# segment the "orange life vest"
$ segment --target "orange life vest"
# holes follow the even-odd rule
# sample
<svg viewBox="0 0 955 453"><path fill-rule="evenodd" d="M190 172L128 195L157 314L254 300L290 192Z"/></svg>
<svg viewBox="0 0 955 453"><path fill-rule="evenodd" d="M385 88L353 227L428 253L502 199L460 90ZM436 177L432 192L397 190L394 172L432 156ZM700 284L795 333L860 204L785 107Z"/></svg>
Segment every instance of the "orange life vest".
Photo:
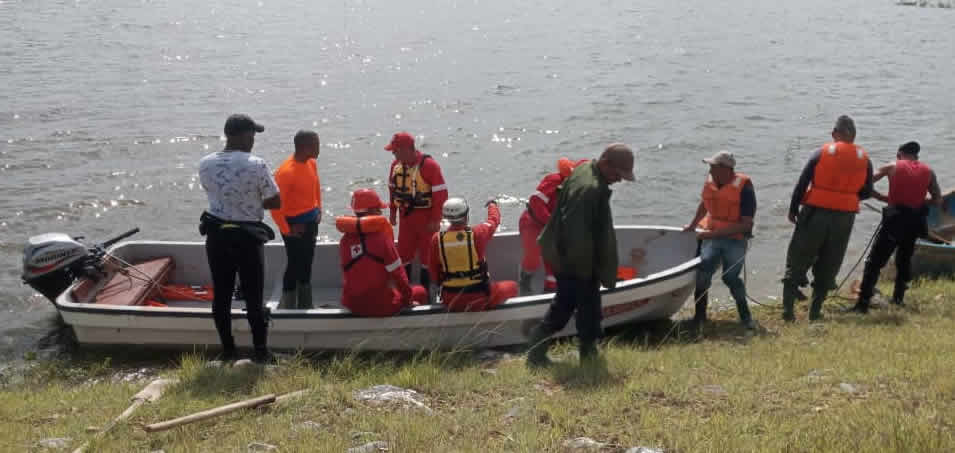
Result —
<svg viewBox="0 0 955 453"><path fill-rule="evenodd" d="M702 229L713 231L740 223L740 207L742 190L750 180L747 175L740 173L735 173L735 178L731 183L718 187L712 176L708 176L702 192L702 198L707 214L700 224ZM744 239L743 232L729 236L734 239Z"/></svg>
<svg viewBox="0 0 955 453"><path fill-rule="evenodd" d="M859 198L858 194L864 185L867 177L868 157L863 148L851 143L835 142L824 145L821 150L821 156L815 168L811 186L803 198L802 203L811 206L838 211L853 212L859 212Z"/></svg>
<svg viewBox="0 0 955 453"><path fill-rule="evenodd" d="M378 215L362 216L364 217L346 216L342 216L336 217L336 228L343 233L357 233L359 237L359 245L360 249L353 251L351 261L345 264L344 270L347 271L360 259L367 257L385 265L384 259L368 252L365 242L365 234L378 232L386 234L390 241L393 242L393 230L391 224L385 217Z"/></svg>

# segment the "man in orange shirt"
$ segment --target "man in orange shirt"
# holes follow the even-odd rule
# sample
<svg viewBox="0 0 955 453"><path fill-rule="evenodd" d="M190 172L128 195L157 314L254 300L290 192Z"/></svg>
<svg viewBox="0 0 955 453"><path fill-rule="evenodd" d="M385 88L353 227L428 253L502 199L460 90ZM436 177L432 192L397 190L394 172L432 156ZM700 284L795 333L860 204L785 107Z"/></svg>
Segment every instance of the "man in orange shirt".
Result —
<svg viewBox="0 0 955 453"><path fill-rule="evenodd" d="M280 230L285 246L287 265L283 279L283 292L280 303L280 308L291 309L309 309L313 307L310 280L318 227L322 217L320 180L317 170L316 159L320 152L320 140L318 134L313 131L301 130L294 137L295 152L277 168L274 177L284 203L280 208L270 211L273 219Z"/></svg>

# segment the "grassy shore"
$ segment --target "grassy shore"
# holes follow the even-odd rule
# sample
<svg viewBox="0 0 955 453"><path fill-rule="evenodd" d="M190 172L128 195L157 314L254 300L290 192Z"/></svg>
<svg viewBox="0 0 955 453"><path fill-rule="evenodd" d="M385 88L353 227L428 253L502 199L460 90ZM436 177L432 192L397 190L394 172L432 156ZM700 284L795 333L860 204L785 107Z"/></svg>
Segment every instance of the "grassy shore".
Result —
<svg viewBox="0 0 955 453"><path fill-rule="evenodd" d="M927 281L910 291L907 308L874 310L866 317L836 313L848 301L828 300L825 323L809 325L804 310L795 325L782 324L775 309L756 307L756 315L766 331L750 338L736 325L733 311L721 312L704 330L702 339L678 323L663 323L614 335L602 349L605 367L578 368L573 343L558 345L551 354L559 363L548 370L528 371L519 353L485 361L469 352L406 356L341 354L314 358L288 357L277 367L209 367L200 355L187 354L159 365L159 375L180 379L158 402L145 405L130 419L93 444L91 451L246 451L251 442L271 443L280 451L339 452L373 441L385 441L392 452L562 452L564 441L583 436L608 444L602 451L622 451L637 445L681 452L712 451L751 451L902 452L955 451L955 282ZM0 446L5 451L43 450L36 443L45 438L69 438L69 451L91 437L92 427L103 427L130 404L129 398L149 381L116 382L116 366L100 355L68 362L42 362L33 367L22 384L8 384L0 393ZM141 426L266 393L283 393L311 388L307 395L267 409L248 410L158 433L145 433ZM380 383L417 390L430 410L398 405L371 405L355 398L354 392Z"/></svg>

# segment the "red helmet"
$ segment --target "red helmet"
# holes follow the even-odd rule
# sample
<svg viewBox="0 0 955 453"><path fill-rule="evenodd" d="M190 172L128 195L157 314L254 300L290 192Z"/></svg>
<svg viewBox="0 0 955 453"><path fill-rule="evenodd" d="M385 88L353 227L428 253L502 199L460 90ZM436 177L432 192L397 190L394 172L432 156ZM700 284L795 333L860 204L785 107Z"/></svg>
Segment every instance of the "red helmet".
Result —
<svg viewBox="0 0 955 453"><path fill-rule="evenodd" d="M357 213L364 212L373 209L385 209L388 205L382 202L377 193L372 189L358 189L353 192L351 202L351 208Z"/></svg>

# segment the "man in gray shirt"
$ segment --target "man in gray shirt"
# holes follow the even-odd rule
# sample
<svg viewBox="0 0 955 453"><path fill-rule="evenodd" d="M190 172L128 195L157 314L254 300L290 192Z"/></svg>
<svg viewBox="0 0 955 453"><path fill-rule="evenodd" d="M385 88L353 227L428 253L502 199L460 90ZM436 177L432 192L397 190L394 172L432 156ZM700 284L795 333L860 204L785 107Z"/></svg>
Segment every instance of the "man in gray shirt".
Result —
<svg viewBox="0 0 955 453"><path fill-rule="evenodd" d="M199 179L208 197L209 208L201 217L200 232L206 235L206 251L212 277L214 297L212 311L223 349L223 358L229 360L236 359L236 347L231 332L232 297L235 286L236 273L240 275L245 299L247 316L253 337L254 359L258 362L268 361L271 357L267 347L267 326L263 305L264 277L264 243L275 237L273 231L262 222L265 209L278 209L280 205L279 191L264 160L251 154L256 132L264 132L264 127L243 114L233 114L227 120L223 129L227 139L224 150L212 153L202 158L199 163Z"/></svg>

